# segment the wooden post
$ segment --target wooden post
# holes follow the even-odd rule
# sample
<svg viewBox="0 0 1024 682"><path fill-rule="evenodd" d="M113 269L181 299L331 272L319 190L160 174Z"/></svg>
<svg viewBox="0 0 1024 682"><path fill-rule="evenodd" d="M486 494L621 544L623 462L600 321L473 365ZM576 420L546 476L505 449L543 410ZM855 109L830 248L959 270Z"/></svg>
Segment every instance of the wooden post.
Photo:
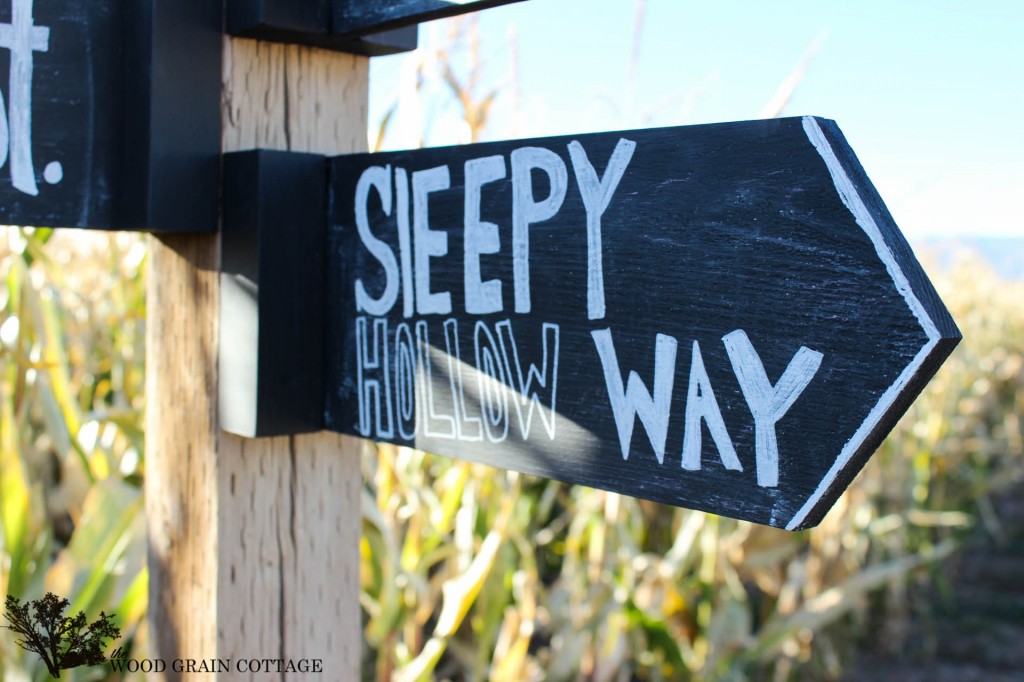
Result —
<svg viewBox="0 0 1024 682"><path fill-rule="evenodd" d="M328 434L246 440L219 430L217 410L219 235L152 236L148 291L146 508L149 532L150 607L150 657L167 661L163 679L268 679L237 670L238 659L320 659L322 671L316 679L358 680L361 648L359 592L359 548L361 524L360 440ZM259 147L330 154L366 150L367 59L341 53L232 38L224 40L222 149L234 151ZM172 670L174 659L232 659L232 671L214 677Z"/></svg>

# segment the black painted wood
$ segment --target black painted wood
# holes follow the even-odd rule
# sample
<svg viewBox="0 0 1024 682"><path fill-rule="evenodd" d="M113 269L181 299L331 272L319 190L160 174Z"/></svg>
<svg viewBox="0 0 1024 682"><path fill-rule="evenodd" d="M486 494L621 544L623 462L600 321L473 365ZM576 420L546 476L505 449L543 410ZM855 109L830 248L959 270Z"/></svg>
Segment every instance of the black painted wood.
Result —
<svg viewBox="0 0 1024 682"><path fill-rule="evenodd" d="M326 160L321 155L259 150L224 155L224 207L222 241L220 344L220 421L225 430L251 437L321 430L323 423L323 319L325 287Z"/></svg>
<svg viewBox="0 0 1024 682"><path fill-rule="evenodd" d="M308 45L372 56L415 50L417 41L416 25L428 21L486 9L523 0L476 0L468 2L450 2L446 0L227 0L227 29L230 34L275 41Z"/></svg>
<svg viewBox="0 0 1024 682"><path fill-rule="evenodd" d="M476 0L456 2L450 2L446 0L331 0L332 8L332 31L341 34L362 34L401 27L459 15L465 13L483 10L523 0Z"/></svg>
<svg viewBox="0 0 1024 682"><path fill-rule="evenodd" d="M417 29L415 25L363 34L339 34L331 31L331 7L328 0L230 0L227 4L227 32L232 35L276 42L307 45L368 56L381 56L415 50L417 45Z"/></svg>
<svg viewBox="0 0 1024 682"><path fill-rule="evenodd" d="M216 229L220 133L220 75L222 12L218 4L201 0L0 0L0 89L4 104L0 123L0 224L164 231L212 231Z"/></svg>
<svg viewBox="0 0 1024 682"><path fill-rule="evenodd" d="M326 428L662 502L793 529L816 525L960 339L959 332L834 122L815 118L787 119L536 139L394 153L345 156L331 160L326 313ZM588 258L588 211L579 185L589 163L596 179L607 178L609 159L631 143L636 146L600 217L600 259L606 309L594 308L596 268ZM563 176L564 197L551 217L532 220L517 243L513 224L553 192L552 173ZM482 200L467 199L467 163L488 165L495 180L477 184ZM783 374L802 369L807 383L794 382L789 409L781 407ZM643 418L613 409L613 396L625 391L637 399ZM532 414L522 394L532 368L540 405ZM531 155L546 160L552 172L512 170ZM518 267L520 283L529 283L529 312L514 293ZM771 435L777 441L777 481L771 477ZM574 164L569 148L578 145L588 162ZM728 437L712 437L718 413ZM494 298L481 291L478 280L501 292ZM358 199L359 179L376 182ZM362 237L356 220L362 206L367 220ZM480 276L466 277L467 265L477 262ZM663 438L658 435L659 415L668 419ZM670 397L650 403L649 394L659 392ZM691 446L700 432L699 459Z"/></svg>

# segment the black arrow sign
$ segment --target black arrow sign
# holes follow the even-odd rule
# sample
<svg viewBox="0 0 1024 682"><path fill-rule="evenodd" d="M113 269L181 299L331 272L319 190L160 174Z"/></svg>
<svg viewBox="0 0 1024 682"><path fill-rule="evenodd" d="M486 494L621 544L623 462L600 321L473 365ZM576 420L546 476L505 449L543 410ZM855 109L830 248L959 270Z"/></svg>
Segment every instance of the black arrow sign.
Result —
<svg viewBox="0 0 1024 682"><path fill-rule="evenodd" d="M791 529L817 524L954 347L959 333L834 122L809 117L528 140L330 159L325 194L322 157L256 151L228 158L225 170L224 300L222 326L222 418L228 430L259 436L322 428Z"/></svg>
<svg viewBox="0 0 1024 682"><path fill-rule="evenodd" d="M328 263L327 428L489 464L792 529L816 525L959 340L959 333L834 122L803 118L577 136L337 158L332 163Z"/></svg>

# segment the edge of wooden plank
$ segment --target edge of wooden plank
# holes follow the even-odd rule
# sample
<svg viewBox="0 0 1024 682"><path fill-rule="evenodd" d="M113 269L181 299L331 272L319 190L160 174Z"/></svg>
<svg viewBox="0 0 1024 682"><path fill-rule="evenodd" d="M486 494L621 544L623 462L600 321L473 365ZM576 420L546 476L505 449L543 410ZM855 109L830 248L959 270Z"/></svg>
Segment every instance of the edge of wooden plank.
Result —
<svg viewBox="0 0 1024 682"><path fill-rule="evenodd" d="M162 232L215 232L218 225L222 35L223 25L220 6L207 0L150 0L126 3L123 49L125 56L123 62L124 101L120 184L116 201L114 228Z"/></svg>
<svg viewBox="0 0 1024 682"><path fill-rule="evenodd" d="M805 115L803 125L810 142L821 156L830 173L840 197L874 245L894 284L921 326L927 341L911 362L884 393L843 449L823 480L801 508L786 525L786 530L799 530L817 525L834 502L855 476L961 339L961 334L902 236L871 183L834 122Z"/></svg>

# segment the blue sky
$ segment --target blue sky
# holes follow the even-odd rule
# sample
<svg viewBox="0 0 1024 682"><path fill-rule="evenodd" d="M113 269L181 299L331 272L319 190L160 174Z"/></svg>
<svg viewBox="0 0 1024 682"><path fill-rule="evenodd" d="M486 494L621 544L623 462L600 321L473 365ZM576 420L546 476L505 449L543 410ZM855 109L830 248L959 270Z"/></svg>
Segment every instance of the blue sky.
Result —
<svg viewBox="0 0 1024 682"><path fill-rule="evenodd" d="M723 1L647 0L633 80L628 77L635 29L637 0L530 0L478 13L480 48L486 81L480 89L499 88L484 139L503 139L757 118L803 60L807 69L784 110L785 115L815 114L837 120L905 234L910 238L991 235L1024 236L1024 2L920 0L837 2L829 0ZM417 102L407 85L416 55L399 55L371 61L370 129L407 88L384 149L409 148L422 138L430 145L455 143L466 137L453 102L442 84L429 85ZM420 28L421 47L444 46L451 24L435 21ZM509 45L514 32L519 55L517 80Z"/></svg>

